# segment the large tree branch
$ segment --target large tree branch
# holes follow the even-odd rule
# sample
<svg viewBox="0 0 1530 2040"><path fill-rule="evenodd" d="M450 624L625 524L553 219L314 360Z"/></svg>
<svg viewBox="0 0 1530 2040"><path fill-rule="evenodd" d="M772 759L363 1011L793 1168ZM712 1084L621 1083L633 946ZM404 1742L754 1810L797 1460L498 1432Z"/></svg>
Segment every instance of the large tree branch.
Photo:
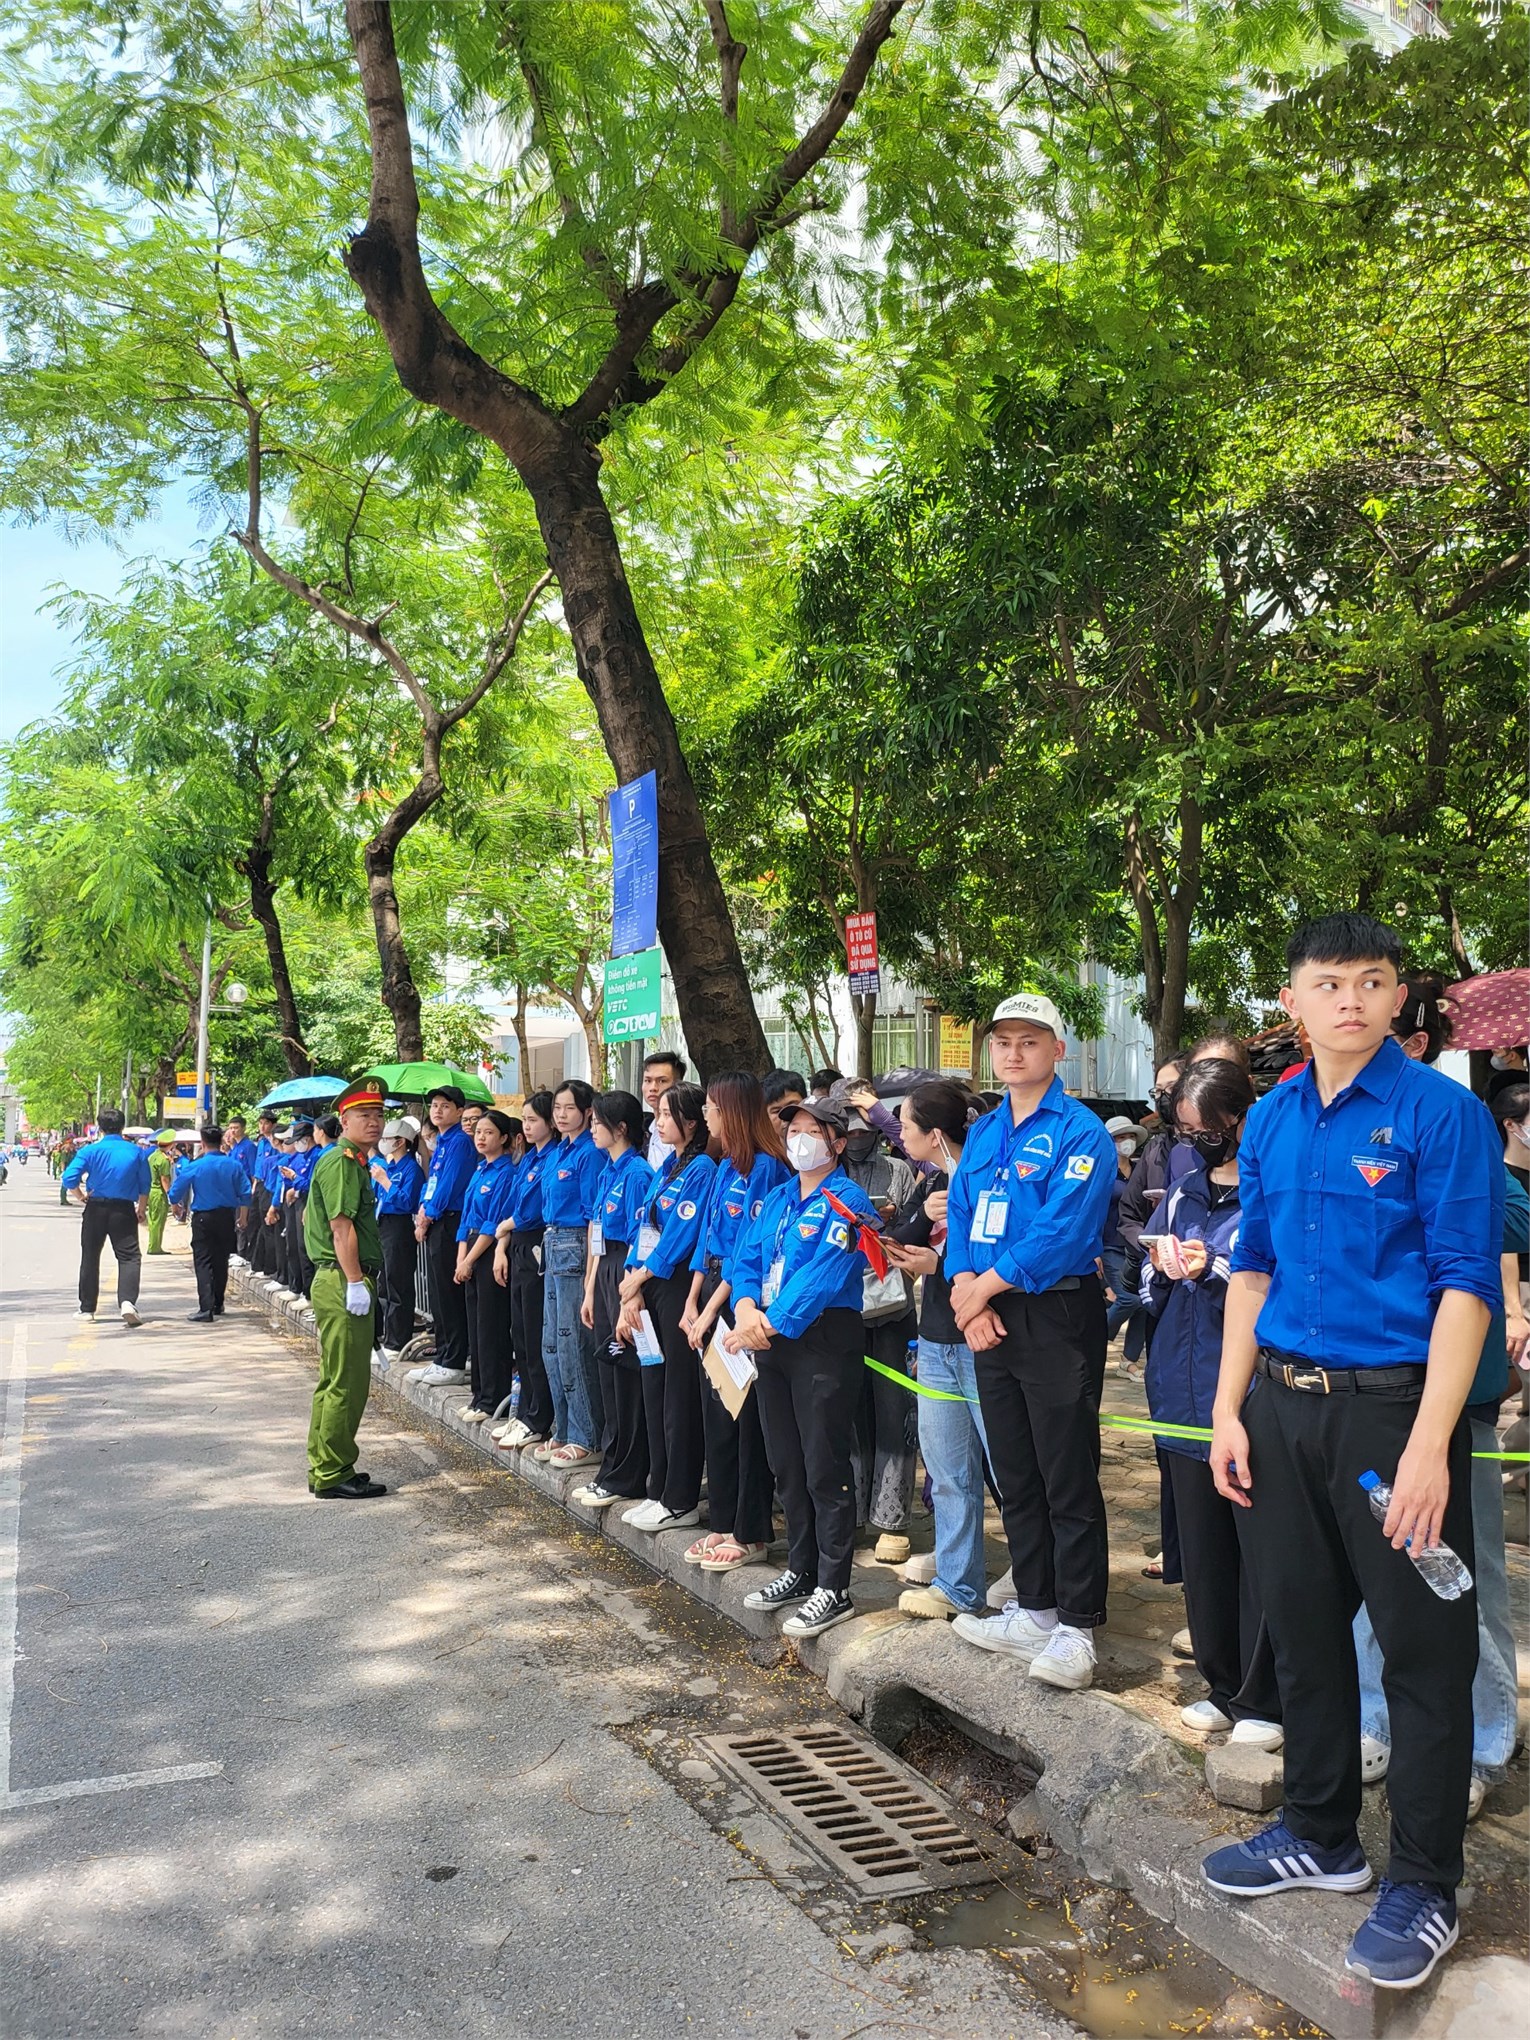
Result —
<svg viewBox="0 0 1530 2040"><path fill-rule="evenodd" d="M443 732L459 723L476 708L513 657L524 629L539 598L555 578L550 567L540 575L517 611L489 646L479 679L471 691L454 707L440 712L439 725Z"/></svg>

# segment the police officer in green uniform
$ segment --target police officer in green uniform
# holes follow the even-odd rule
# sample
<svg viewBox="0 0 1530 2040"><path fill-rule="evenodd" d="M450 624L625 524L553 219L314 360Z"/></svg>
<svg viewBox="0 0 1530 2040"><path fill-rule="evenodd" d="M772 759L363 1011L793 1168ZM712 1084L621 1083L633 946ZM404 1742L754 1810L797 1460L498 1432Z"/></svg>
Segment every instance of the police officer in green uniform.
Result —
<svg viewBox="0 0 1530 2040"><path fill-rule="evenodd" d="M314 1267L311 1301L320 1340L319 1379L314 1393L308 1443L309 1488L319 1498L361 1499L386 1494L386 1487L356 1468L356 1435L369 1393L376 1282L382 1258L368 1158L379 1142L384 1118L384 1094L373 1080L360 1080L342 1093L334 1108L341 1120L341 1138L323 1151L311 1174L303 1223L305 1250Z"/></svg>

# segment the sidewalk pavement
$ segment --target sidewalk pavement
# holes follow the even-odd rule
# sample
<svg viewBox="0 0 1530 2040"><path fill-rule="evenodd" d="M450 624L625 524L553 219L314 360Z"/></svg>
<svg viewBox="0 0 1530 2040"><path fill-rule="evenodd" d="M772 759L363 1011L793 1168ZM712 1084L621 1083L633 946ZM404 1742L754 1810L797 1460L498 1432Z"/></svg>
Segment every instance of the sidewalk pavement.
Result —
<svg viewBox="0 0 1530 2040"><path fill-rule="evenodd" d="M1253 1830L1278 1803L1280 1759L1248 1751L1218 1759L1225 1738L1192 1736L1178 1721L1180 1707L1204 1694L1193 1665L1174 1657L1170 1639L1185 1623L1182 1592L1142 1573L1159 1546L1157 1464L1149 1438L1104 1429L1101 1473L1112 1529L1110 1610L1093 1690L1069 1695L1040 1687L1013 1664L963 1643L947 1625L899 1615L900 1570L874 1562L871 1536L856 1553L851 1590L859 1617L796 1650L802 1662L824 1677L831 1698L893 1747L931 1706L1036 1779L1035 1790L1010 1817L1022 1839L1046 1834L1098 1879L1125 1887L1148 1909L1241 1976L1311 2017L1339 2040L1385 2030L1393 2040L1491 2040L1515 2032L1530 1980L1524 1936L1530 1767L1523 1749L1468 1835L1461 1946L1433 1985L1401 2002L1343 1977L1342 1951L1367 1908L1361 1900L1297 1893L1242 1907L1215 1899L1197 1874L1200 1857L1217 1837ZM589 1511L568 1499L590 1472L559 1473L521 1454L503 1454L465 1417L466 1393L406 1381L413 1357L391 1364L374 1355L374 1393L424 1419L479 1465L486 1460L560 1504L586 1531L609 1537L761 1640L781 1644L778 1620L742 1606L768 1568L713 1575L683 1562L695 1529L650 1537L621 1522L621 1510ZM265 1311L278 1333L312 1345L312 1314L300 1300L271 1298L259 1280L236 1268L229 1297ZM1530 1553L1511 1543L1510 1571L1525 1693ZM1373 1862L1385 1861L1385 1786L1368 1790L1361 1829ZM1111 1365L1104 1413L1146 1416L1143 1390ZM985 1518L989 1579L999 1582L1009 1563L991 1498ZM932 1548L933 1520L917 1503L909 1532L916 1554ZM1220 1805L1207 1789L1221 1763Z"/></svg>

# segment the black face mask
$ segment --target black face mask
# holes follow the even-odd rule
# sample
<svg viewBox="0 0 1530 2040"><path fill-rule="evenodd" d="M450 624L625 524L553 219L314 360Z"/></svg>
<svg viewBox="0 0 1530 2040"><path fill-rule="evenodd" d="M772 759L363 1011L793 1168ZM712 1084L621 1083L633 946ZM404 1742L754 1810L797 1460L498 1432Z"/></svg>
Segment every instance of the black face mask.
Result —
<svg viewBox="0 0 1530 2040"><path fill-rule="evenodd" d="M1194 1148L1198 1156L1208 1168L1214 1168L1227 1161L1236 1150L1237 1144L1236 1134L1231 1131L1217 1132L1201 1131L1193 1134L1182 1134L1178 1137Z"/></svg>
<svg viewBox="0 0 1530 2040"><path fill-rule="evenodd" d="M874 1130L852 1132L848 1137L846 1144L846 1154L849 1159L859 1163L870 1159L876 1151L881 1136Z"/></svg>

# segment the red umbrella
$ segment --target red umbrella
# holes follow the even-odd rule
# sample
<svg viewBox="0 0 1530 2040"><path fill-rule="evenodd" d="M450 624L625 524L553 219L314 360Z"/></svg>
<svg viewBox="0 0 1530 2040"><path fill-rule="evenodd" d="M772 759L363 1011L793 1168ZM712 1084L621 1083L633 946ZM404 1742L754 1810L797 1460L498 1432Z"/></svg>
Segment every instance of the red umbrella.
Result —
<svg viewBox="0 0 1530 2040"><path fill-rule="evenodd" d="M1449 987L1442 1001L1453 1023L1450 1048L1497 1052L1530 1044L1530 968L1518 968L1465 979Z"/></svg>

